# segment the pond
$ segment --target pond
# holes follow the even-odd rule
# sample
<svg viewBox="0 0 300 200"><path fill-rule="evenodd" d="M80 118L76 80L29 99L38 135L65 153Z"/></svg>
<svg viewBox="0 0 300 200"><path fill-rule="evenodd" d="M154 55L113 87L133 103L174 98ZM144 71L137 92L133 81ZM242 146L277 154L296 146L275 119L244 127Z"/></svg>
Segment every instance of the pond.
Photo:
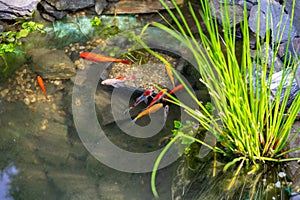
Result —
<svg viewBox="0 0 300 200"><path fill-rule="evenodd" d="M18 69L0 84L0 200L37 199L98 199L109 200L142 199L149 200L154 198L151 188L151 173L156 158L170 139L174 125L174 119L183 122L194 120L181 108L161 98L159 111L139 118L138 114L146 110L149 103L159 95L158 89L146 100L134 106L134 102L155 85L170 90L179 85L178 76L173 83L168 68L157 58L146 51L143 46L133 46L144 23L139 21L133 16L106 16L100 19L109 26L90 27L91 19L83 14L74 14L45 27L46 35L36 34L25 39L24 54L7 59L9 66ZM260 197L288 199L292 180L295 184L295 191L299 190L299 168L294 161L290 177L295 175L293 180L286 178L285 165L269 165L275 169L269 171L265 168L255 176L247 176L248 168L238 177L237 186L230 191L225 189L234 173L234 168L223 174L222 169L226 160L220 155L217 164L211 151L182 156L185 147L179 144L174 146L161 162L156 178L156 185L161 199L248 199L253 196ZM203 84L199 80L199 74L188 51L159 30L149 28L144 41L153 50L172 64L188 87L203 104L210 101L210 96ZM81 52L91 52L108 55L107 60L117 56L120 60L98 63L88 59ZM177 98L192 108L198 108L184 90L178 89L174 93ZM38 75L44 79L46 95L41 89L37 80ZM104 79L113 79L118 84L100 84ZM237 57L243 48L242 44L237 42ZM299 128L299 121L293 126L293 133ZM215 163L218 175L212 178ZM202 146L195 146L193 150L202 150ZM197 125L192 130L197 133ZM211 138L207 142L214 142ZM300 157L296 152L295 157Z"/></svg>
<svg viewBox="0 0 300 200"><path fill-rule="evenodd" d="M121 199L153 199L150 183L151 172L155 160L158 154L153 154L149 159L145 156L142 160L133 160L131 164L124 155L117 156L110 153L113 149L97 143L100 138L93 138L89 134L95 128L84 124L81 128L79 123L87 123L92 120L86 113L96 113L96 120L104 134L115 145L129 152L136 152L141 154L154 151L161 148L167 141L173 127L173 121L178 118L178 106L170 105L170 113L165 124L161 123L164 115L162 111L151 115L151 120L146 116L138 120L137 124L133 126L128 115L124 118L123 113L141 94L141 89L136 91L131 88L115 88L98 83L107 66L85 61L79 58L80 51L90 51L102 45L110 46L108 42L98 37L86 42L76 42L80 36L72 38L76 41L70 44L70 36L62 35L63 29L54 33L50 25L47 35L36 34L28 38L24 48L26 52L25 56L20 57L20 62L14 62L15 57L7 59L8 64L19 68L1 85L0 118L0 131L1 135L0 146L0 195L1 199ZM149 84L152 79L162 86L166 83L167 77L164 66L156 63L160 60L152 58L145 50L142 55L150 58L151 64L140 60L132 68L144 67L147 71L135 73L144 73L142 82ZM157 182L162 199L171 199L173 175L178 165L178 155L160 170ZM109 157L114 163L108 164L91 149L90 144L85 140L87 134L93 145L99 145L99 153ZM76 97L81 97L81 105L94 99L92 111L79 111L76 107L79 101ZM131 116L136 116L139 111L145 109L146 103L141 103L129 112ZM37 81L37 74L42 76L47 93L46 98ZM148 128L148 135L145 128L153 119L160 122L156 129ZM202 97L203 101L207 101L209 97L204 87L202 89L196 91ZM120 75L125 66L116 63L115 67ZM60 28L70 27L69 18L66 23L56 24ZM184 62L169 56L168 60L173 59L183 67ZM87 74L96 74L86 79L81 79L81 75ZM76 88L83 91L83 97L76 93ZM91 99L86 99L90 92L94 92ZM93 132L98 137L101 132ZM192 84L199 85L195 80ZM80 16L83 21L88 20ZM156 78L155 74L162 74Z"/></svg>

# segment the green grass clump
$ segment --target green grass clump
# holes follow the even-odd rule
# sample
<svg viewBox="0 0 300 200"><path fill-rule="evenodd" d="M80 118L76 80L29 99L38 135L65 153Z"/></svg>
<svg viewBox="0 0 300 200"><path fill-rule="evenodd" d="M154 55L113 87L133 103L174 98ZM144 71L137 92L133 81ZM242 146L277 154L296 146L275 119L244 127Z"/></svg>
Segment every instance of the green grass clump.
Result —
<svg viewBox="0 0 300 200"><path fill-rule="evenodd" d="M202 11L194 10L193 6L189 3L189 9L199 33L200 43L194 36L182 12L173 0L175 11L170 9L162 0L161 1L177 26L167 26L160 23L153 23L153 25L163 30L177 39L188 48L193 55L203 83L206 85L212 100L213 112L208 111L206 107L199 101L187 87L185 88L193 100L198 104L200 108L190 108L173 97L170 101L183 107L187 113L198 121L200 125L215 136L217 140L222 146L217 147L204 144L216 152L224 154L232 160L225 165L224 170L234 165L238 165L233 181L244 165L253 165L253 169L258 168L259 163L264 163L268 161L279 162L296 160L300 158L286 158L287 154L300 149L298 148L288 150L288 146L298 133L291 137L291 128L300 109L300 94L298 94L291 105L287 106L289 96L297 67L297 60L289 57L287 51L284 58L283 75L276 93L272 94L270 87L274 70L275 57L269 56L269 47L276 56L279 48L279 43L274 43L274 37L280 42L284 31L278 31L278 35L272 35L271 31L267 31L264 42L259 36L260 24L260 15L258 11L258 17L256 41L256 52L258 56L265 42L267 44L264 59L258 57L253 59L250 52L250 35L248 25L246 5L244 5L244 21L240 24L242 35L243 50L241 60L236 57L236 36L237 25L230 26L230 19L235 24L235 14L230 18L227 2L219 9L223 10L221 32L211 6L208 0L201 0ZM152 179L152 187L154 195L158 197L155 187L155 174L160 161L167 150L178 139L188 139L192 140L192 136L182 133L175 136L162 152L155 164ZM294 10L289 24L284 23L282 17L278 29L292 28ZM206 33L201 26L200 20L195 16L199 12L205 25ZM268 30L272 21L272 16L266 15L266 25ZM184 83L173 68L173 72L179 81ZM272 60L271 66L265 61ZM201 140L193 139L202 144ZM295 0L293 0L293 8L295 4ZM257 9L260 10L260 2ZM284 85L289 85L284 89ZM284 98L280 98L283 93Z"/></svg>

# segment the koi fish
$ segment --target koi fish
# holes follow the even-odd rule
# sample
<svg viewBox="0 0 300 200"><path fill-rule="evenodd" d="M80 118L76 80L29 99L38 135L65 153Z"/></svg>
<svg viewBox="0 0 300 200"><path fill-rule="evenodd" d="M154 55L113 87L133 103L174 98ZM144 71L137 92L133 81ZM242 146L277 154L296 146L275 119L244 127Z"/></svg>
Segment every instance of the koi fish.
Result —
<svg viewBox="0 0 300 200"><path fill-rule="evenodd" d="M98 62L117 62L129 65L131 65L131 62L127 60L123 59L119 59L103 55L99 54L97 54L89 52L83 52L81 53L80 54L80 58L86 59L91 61Z"/></svg>
<svg viewBox="0 0 300 200"><path fill-rule="evenodd" d="M164 108L164 123L162 124L165 124L169 113L169 105L166 105Z"/></svg>
<svg viewBox="0 0 300 200"><path fill-rule="evenodd" d="M130 108L125 111L126 112L130 111L132 109L136 106L143 101L145 101L147 104L147 101L148 97L152 96L152 95L154 91L154 90L152 87L151 89L147 89L141 96L137 98L135 102Z"/></svg>
<svg viewBox="0 0 300 200"><path fill-rule="evenodd" d="M39 86L43 92L44 95L46 99L48 99L46 94L46 90L44 84L44 82L41 76L37 76L37 81Z"/></svg>
<svg viewBox="0 0 300 200"><path fill-rule="evenodd" d="M184 88L183 84L180 84L178 85L171 90L168 94L171 95L177 91L183 88ZM167 96L163 99L165 100L169 98L169 96Z"/></svg>
<svg viewBox="0 0 300 200"><path fill-rule="evenodd" d="M149 108L161 99L162 99L162 98L165 94L167 91L167 89L164 89L160 91L153 99L147 107L148 108Z"/></svg>
<svg viewBox="0 0 300 200"><path fill-rule="evenodd" d="M172 67L168 64L165 64L165 66L167 74L169 77L173 86L174 87L175 87L175 83L173 74L171 68Z"/></svg>
<svg viewBox="0 0 300 200"><path fill-rule="evenodd" d="M163 104L161 103L157 103L159 104L156 104L148 108L147 108L136 116L133 120L133 122L136 122L136 120L146 115L153 113L157 111L162 107L163 107Z"/></svg>
<svg viewBox="0 0 300 200"><path fill-rule="evenodd" d="M102 81L101 84L104 85L111 85L117 88L118 86L119 88L118 83L120 83L124 82L128 80L135 79L136 77L137 76L133 75L129 77L124 76L120 76L116 78L107 79Z"/></svg>

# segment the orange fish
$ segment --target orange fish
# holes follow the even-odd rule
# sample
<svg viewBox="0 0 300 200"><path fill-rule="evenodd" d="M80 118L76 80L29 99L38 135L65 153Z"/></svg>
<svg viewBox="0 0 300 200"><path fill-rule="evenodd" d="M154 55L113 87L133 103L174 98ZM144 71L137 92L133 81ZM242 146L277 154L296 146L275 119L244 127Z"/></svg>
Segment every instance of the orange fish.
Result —
<svg viewBox="0 0 300 200"><path fill-rule="evenodd" d="M140 113L134 118L133 122L134 122L138 119L148 114L149 114L153 113L157 111L164 106L163 105L162 103L161 103L157 103L159 104L156 104L148 108Z"/></svg>
<svg viewBox="0 0 300 200"><path fill-rule="evenodd" d="M180 84L178 85L171 90L168 94L171 95L177 91L183 88L184 88L183 84ZM162 100L165 100L169 98L169 96L167 96Z"/></svg>
<svg viewBox="0 0 300 200"><path fill-rule="evenodd" d="M163 98L163 97L167 91L167 89L164 89L160 91L153 99L147 107L147 110L149 108Z"/></svg>
<svg viewBox="0 0 300 200"><path fill-rule="evenodd" d="M41 76L37 76L37 81L39 86L43 92L44 95L46 99L48 99L46 94L46 90L44 84L44 82Z"/></svg>
<svg viewBox="0 0 300 200"><path fill-rule="evenodd" d="M103 55L99 54L97 54L89 52L82 52L81 54L80 52L80 57L84 59L85 59L96 62L119 62L124 64L131 65L131 62L127 60L123 59L119 59Z"/></svg>

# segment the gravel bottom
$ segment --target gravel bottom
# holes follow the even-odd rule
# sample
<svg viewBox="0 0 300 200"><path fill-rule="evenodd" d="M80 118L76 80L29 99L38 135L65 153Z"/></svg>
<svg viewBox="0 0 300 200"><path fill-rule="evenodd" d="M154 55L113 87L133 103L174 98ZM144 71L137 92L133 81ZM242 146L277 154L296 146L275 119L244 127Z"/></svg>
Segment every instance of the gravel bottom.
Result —
<svg viewBox="0 0 300 200"><path fill-rule="evenodd" d="M147 89L151 87L155 87L156 85L162 88L168 88L171 84L170 78L168 77L165 66L159 59L150 54L150 53L146 52L144 57L146 61L143 65L138 62L136 62L131 65L126 65L122 63L114 63L109 72L108 78L116 78L120 76L130 77L135 74L136 78L132 79L125 82L124 83L125 86L130 86L141 89ZM177 60L174 58L165 54L159 53L163 57L173 66L176 66Z"/></svg>

